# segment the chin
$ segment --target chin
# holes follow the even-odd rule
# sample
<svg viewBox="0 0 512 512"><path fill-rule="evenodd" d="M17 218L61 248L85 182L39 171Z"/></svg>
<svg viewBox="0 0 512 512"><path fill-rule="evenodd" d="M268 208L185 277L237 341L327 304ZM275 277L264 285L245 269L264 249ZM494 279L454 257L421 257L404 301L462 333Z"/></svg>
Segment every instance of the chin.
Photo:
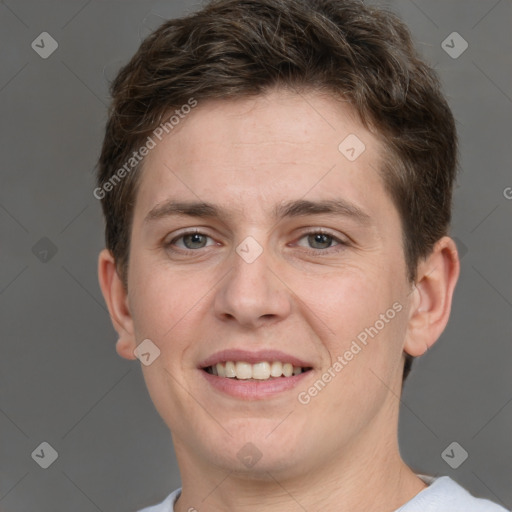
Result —
<svg viewBox="0 0 512 512"><path fill-rule="evenodd" d="M304 439L297 431L293 432L284 428L280 431L276 426L280 423L273 420L271 429L269 429L269 419L261 420L254 419L237 421L237 431L235 432L232 424L226 428L233 436L222 435L222 439L210 439L209 443L204 446L206 458L211 460L213 464L227 471L233 472L251 479L268 480L271 474L284 474L289 475L298 474L304 471L304 462L308 457L304 450L305 446Z"/></svg>
<svg viewBox="0 0 512 512"><path fill-rule="evenodd" d="M292 478L305 472L304 458L295 452L281 451L271 453L259 450L255 445L247 443L239 452L231 453L227 456L223 453L214 454L212 463L220 469L236 475L237 477L249 480L256 480L265 481L272 480L272 477L279 478ZM209 458L213 455L210 451Z"/></svg>

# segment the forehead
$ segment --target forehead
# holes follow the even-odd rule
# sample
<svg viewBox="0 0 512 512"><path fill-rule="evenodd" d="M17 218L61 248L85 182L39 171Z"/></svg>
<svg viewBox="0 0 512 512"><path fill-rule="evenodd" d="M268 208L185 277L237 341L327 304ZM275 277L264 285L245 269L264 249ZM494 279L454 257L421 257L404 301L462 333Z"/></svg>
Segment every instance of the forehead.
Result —
<svg viewBox="0 0 512 512"><path fill-rule="evenodd" d="M172 198L179 200L186 198L195 202L214 203L239 214L270 215L283 200L320 198L335 200L345 198L355 205L377 206L377 196L387 200L380 173L382 147L380 141L361 124L348 104L319 93L295 93L277 90L257 97L232 100L217 100L200 103L160 140L155 139L156 145L145 158L136 203L136 214L146 216L150 210Z"/></svg>

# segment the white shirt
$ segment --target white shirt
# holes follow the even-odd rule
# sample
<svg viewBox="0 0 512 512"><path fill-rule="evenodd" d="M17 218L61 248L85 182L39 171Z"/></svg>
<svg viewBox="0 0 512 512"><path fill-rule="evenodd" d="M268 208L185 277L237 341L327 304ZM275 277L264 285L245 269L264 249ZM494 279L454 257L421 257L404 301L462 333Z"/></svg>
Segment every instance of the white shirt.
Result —
<svg viewBox="0 0 512 512"><path fill-rule="evenodd" d="M438 477L437 478L423 475L416 475L420 478L429 486L420 492L411 500L394 512L508 512L506 509L488 500L474 497L467 491L448 476ZM137 511L140 512L174 512L174 504L181 492L181 488L172 492L162 503Z"/></svg>

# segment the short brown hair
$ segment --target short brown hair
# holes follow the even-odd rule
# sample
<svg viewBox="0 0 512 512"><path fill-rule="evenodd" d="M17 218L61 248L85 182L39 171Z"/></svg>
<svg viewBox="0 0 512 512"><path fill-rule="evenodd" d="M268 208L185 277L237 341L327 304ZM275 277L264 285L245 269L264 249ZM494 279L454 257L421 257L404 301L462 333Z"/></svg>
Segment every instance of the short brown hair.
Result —
<svg viewBox="0 0 512 512"><path fill-rule="evenodd" d="M386 156L381 172L386 188L399 212L402 223L404 251L409 281L415 282L418 262L430 253L436 241L447 234L451 217L452 190L457 168L457 140L453 116L441 92L437 75L416 53L408 30L398 17L387 11L368 6L358 0L214 0L199 11L186 17L167 21L145 39L132 59L121 70L111 85L112 100L102 149L98 164L97 184L106 221L106 244L113 254L120 274L126 284L131 227L140 163L113 184L112 178L172 110L193 100L200 102L210 99L231 99L259 95L274 87L325 92L349 102L364 125L381 138ZM412 358L406 355L404 378L409 374Z"/></svg>

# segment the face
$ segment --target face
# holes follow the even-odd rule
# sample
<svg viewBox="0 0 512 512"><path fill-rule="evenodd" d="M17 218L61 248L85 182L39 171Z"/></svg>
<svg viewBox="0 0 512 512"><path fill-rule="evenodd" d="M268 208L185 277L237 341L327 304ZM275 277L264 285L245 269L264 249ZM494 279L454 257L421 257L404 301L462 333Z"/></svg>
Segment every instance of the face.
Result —
<svg viewBox="0 0 512 512"><path fill-rule="evenodd" d="M398 404L389 387L399 394L411 288L406 278L400 219L380 176L382 143L359 123L347 104L316 93L298 95L277 90L259 98L201 103L147 155L138 189L132 228L127 301L133 325L133 348L147 338L161 353L149 366L142 366L147 387L157 410L171 430L178 458L237 471L286 473L313 468L364 443L375 442L389 431Z"/></svg>

